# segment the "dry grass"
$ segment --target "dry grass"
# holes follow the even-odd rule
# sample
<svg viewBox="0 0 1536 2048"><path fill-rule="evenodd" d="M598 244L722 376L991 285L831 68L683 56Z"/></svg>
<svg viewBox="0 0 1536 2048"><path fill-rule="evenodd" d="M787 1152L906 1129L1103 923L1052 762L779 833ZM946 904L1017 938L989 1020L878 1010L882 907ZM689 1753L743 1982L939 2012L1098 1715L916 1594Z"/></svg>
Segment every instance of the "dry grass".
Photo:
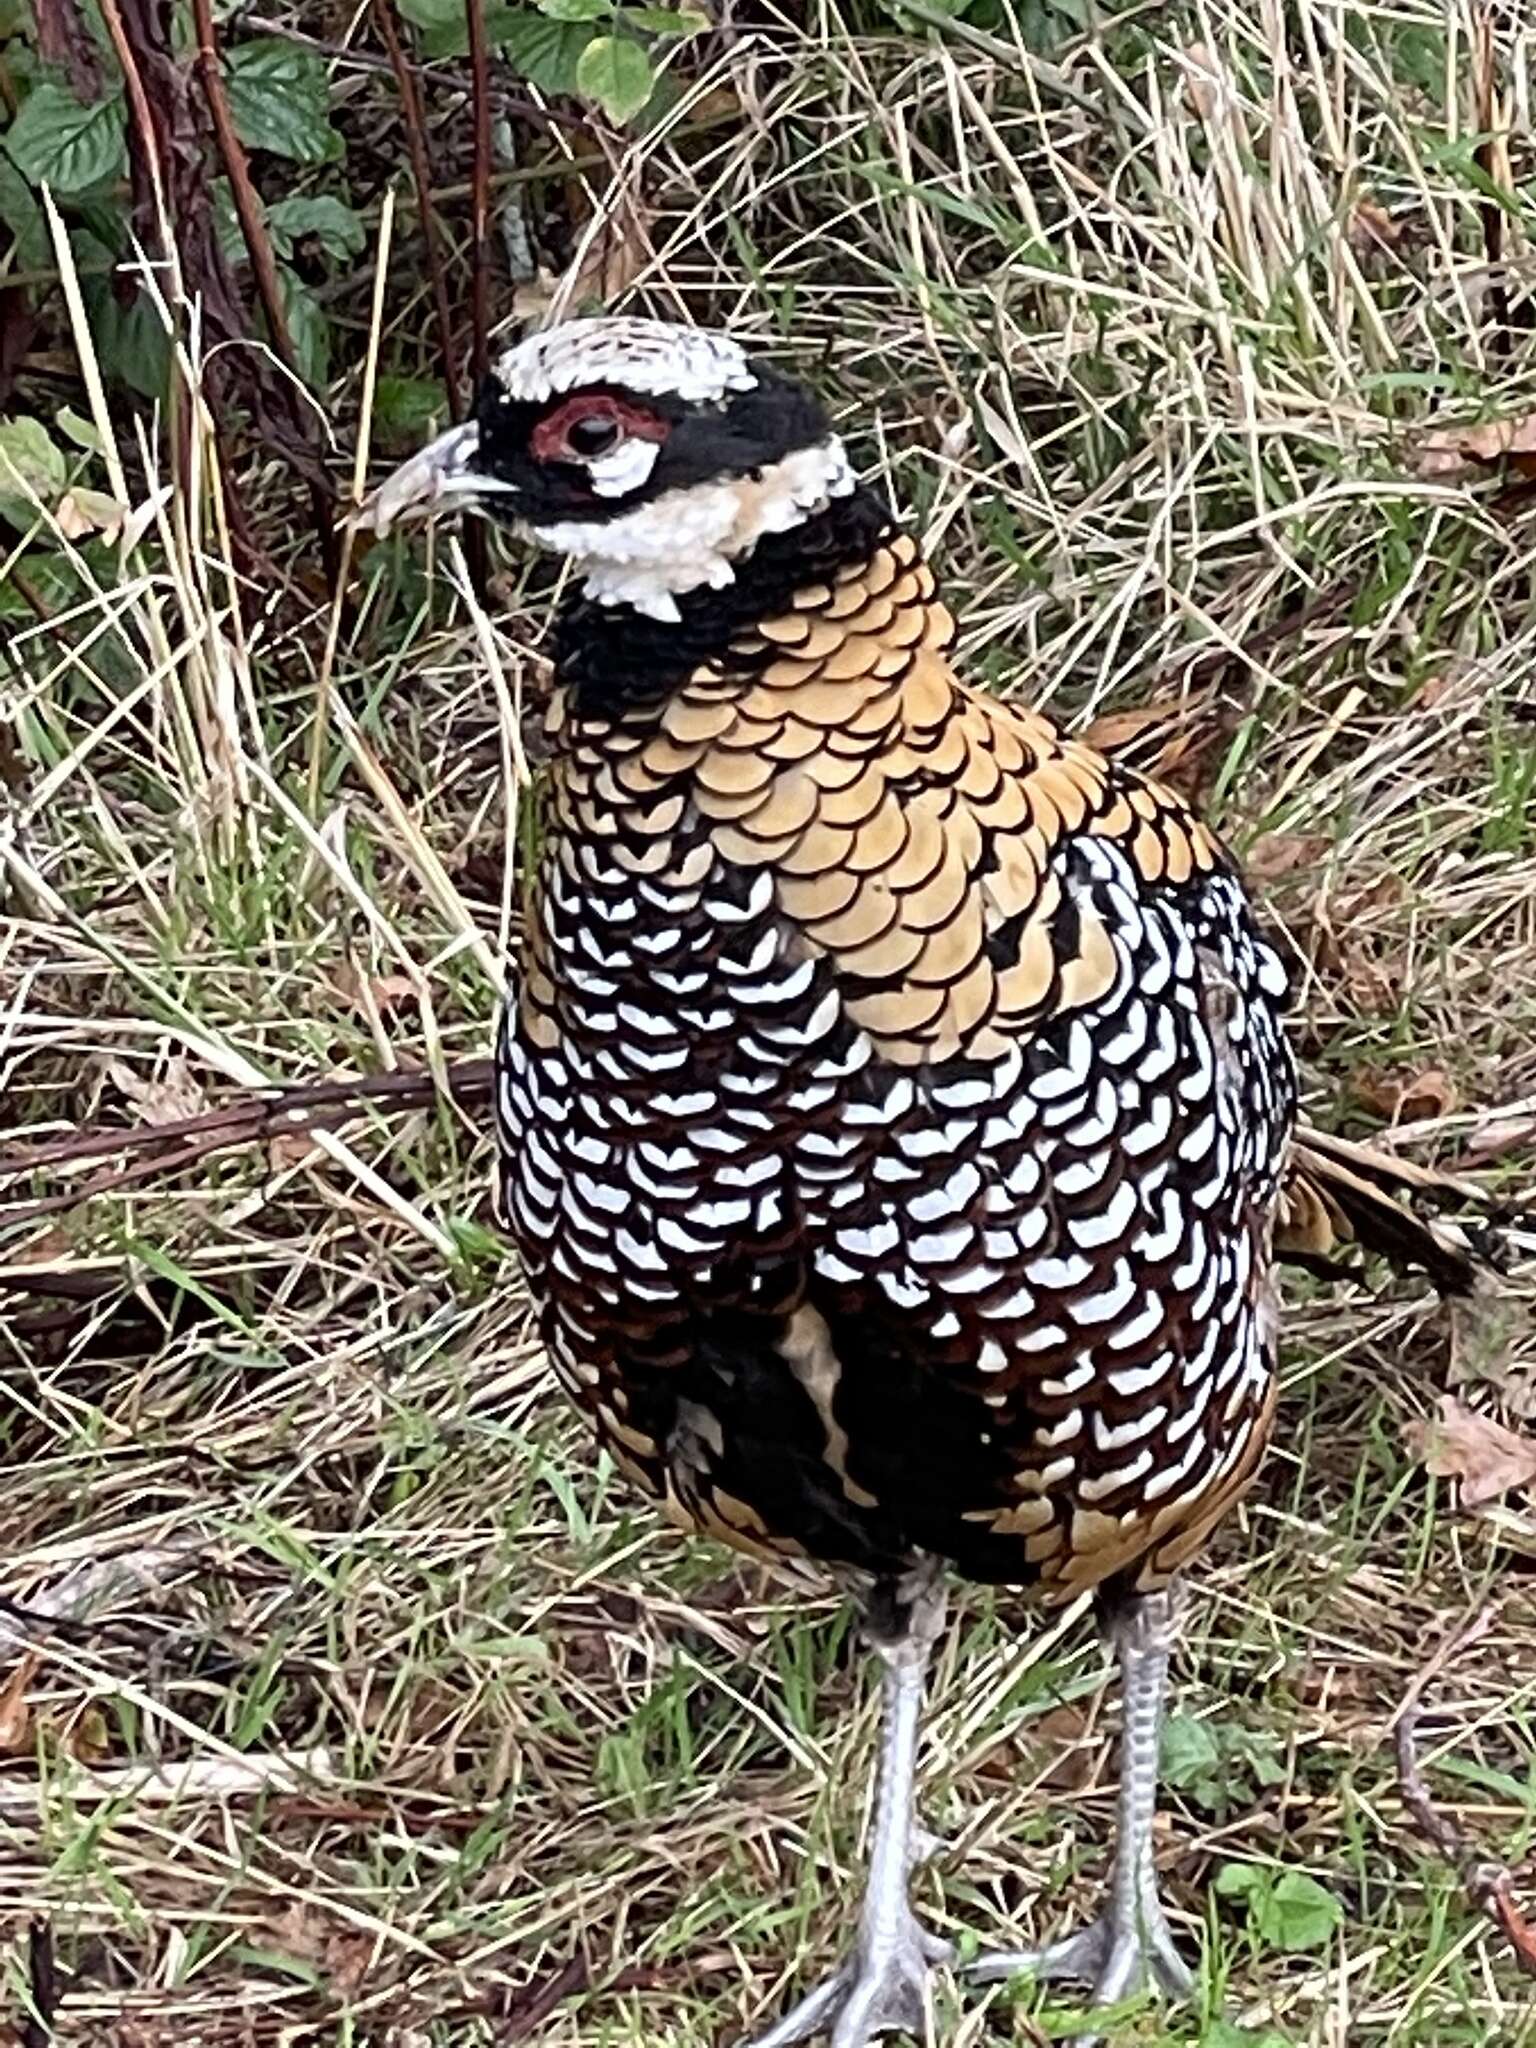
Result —
<svg viewBox="0 0 1536 2048"><path fill-rule="evenodd" d="M833 1948L857 1870L870 1695L833 1602L664 1532L622 1492L551 1396L516 1283L486 1221L487 1140L448 1105L225 1156L54 1216L0 1220L4 1491L0 1494L0 1610L0 2010L27 2044L28 1926L46 1919L59 1968L58 2040L134 2048L545 2042L556 2048L731 2042ZM976 670L1079 721L1166 696L1195 736L1182 761L1311 968L1301 1032L1318 1116L1366 1130L1408 1090L1396 1143L1518 1184L1536 1109L1536 768L1531 508L1519 489L1419 472L1425 423L1533 410L1527 36L1495 38L1508 145L1482 151L1474 5L1144 5L1041 63L993 30L860 38L835 16L739 44L725 66L749 113L711 141L652 138L600 199L660 192L631 302L732 324L818 374L928 531ZM500 961L515 942L519 698L538 698L545 608L506 566L492 638L409 541L370 552L330 667L328 615L236 609L211 439L198 480L117 554L56 541L55 626L13 632L0 705L22 775L0 820L0 1068L7 1126L31 1136L186 1113L259 1083L442 1064L483 1050ZM1513 2048L1536 2042L1530 1987L1400 1816L1388 1728L1433 1644L1490 1593L1499 1624L1437 1687L1425 1751L1435 1792L1493 1852L1518 1863L1536 1831L1536 1519L1518 1502L1471 1520L1411 1466L1399 1434L1451 1374L1524 1415L1536 1408L1528 1271L1455 1326L1422 1288L1296 1290L1280 1441L1254 1501L1201 1572L1179 1682L1183 1723L1233 1730L1218 1773L1169 1793L1165 1860L1172 1897L1206 1956L1204 2011L1175 2021L1132 2012L1116 2041ZM929 1817L954 1847L919 1886L936 1925L1009 1941L1052 1929L1093 1890L1114 1784L1101 1655L1079 1617L1044 1632L1011 1598L969 1593L939 1671L925 1763ZM1309 1873L1343 1909L1322 1947L1288 1954L1259 1910L1209 1887L1226 1866ZM941 1994L939 2040L1060 2039L1061 2015ZM117 419L129 479L163 474L164 451ZM404 275L387 306L393 334L424 321ZM80 1289L40 1305L13 1290L43 1271ZM356 413L363 344L337 413Z"/></svg>

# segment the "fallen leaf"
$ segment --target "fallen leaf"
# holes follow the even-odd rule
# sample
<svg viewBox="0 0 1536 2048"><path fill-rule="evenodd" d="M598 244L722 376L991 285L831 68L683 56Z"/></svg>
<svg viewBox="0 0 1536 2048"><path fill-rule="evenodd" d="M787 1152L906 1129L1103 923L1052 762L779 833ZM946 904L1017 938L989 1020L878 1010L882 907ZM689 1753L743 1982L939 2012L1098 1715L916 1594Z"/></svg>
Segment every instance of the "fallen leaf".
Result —
<svg viewBox="0 0 1536 2048"><path fill-rule="evenodd" d="M1413 1421L1404 1426L1404 1439L1430 1475L1458 1480L1460 1506L1472 1509L1536 1481L1536 1439L1517 1434L1486 1414L1467 1408L1453 1393L1441 1396L1438 1417L1432 1422Z"/></svg>
<svg viewBox="0 0 1536 2048"><path fill-rule="evenodd" d="M67 1257L75 1248L74 1235L62 1226L55 1225L42 1229L37 1236L9 1251L8 1258L10 1262L23 1265L43 1264Z"/></svg>
<svg viewBox="0 0 1536 2048"><path fill-rule="evenodd" d="M1090 721L1080 734L1085 743L1108 755L1119 753L1151 733L1159 733L1161 745L1163 732L1178 722L1181 708L1178 703L1154 702L1102 714Z"/></svg>
<svg viewBox="0 0 1536 2048"><path fill-rule="evenodd" d="M305 1129L278 1133L269 1139L266 1149L269 1169L275 1171L306 1164L326 1156L313 1133Z"/></svg>
<svg viewBox="0 0 1536 2048"><path fill-rule="evenodd" d="M1519 474L1536 476L1536 413L1518 417L1434 430L1420 438L1413 472L1423 480L1452 480L1507 461Z"/></svg>
<svg viewBox="0 0 1536 2048"><path fill-rule="evenodd" d="M650 231L655 215L651 210L634 205L626 207L621 218L608 218L586 244L577 262L558 276L542 268L534 279L515 288L512 300L513 316L522 321L543 321L552 316L569 317L585 310L608 310L645 269L655 253Z"/></svg>
<svg viewBox="0 0 1536 2048"><path fill-rule="evenodd" d="M1181 54L1185 72L1185 91L1192 107L1202 120L1209 122L1218 116L1230 87L1220 60L1208 44L1196 42L1186 47Z"/></svg>
<svg viewBox="0 0 1536 2048"><path fill-rule="evenodd" d="M1395 251L1403 238L1403 223L1371 197L1365 196L1359 201L1350 217L1346 232L1349 247L1358 255L1366 255L1381 251Z"/></svg>
<svg viewBox="0 0 1536 2048"><path fill-rule="evenodd" d="M32 1751L32 1716L27 1693L39 1661L37 1651L27 1651L21 1658L15 1670L0 1690L0 1756L24 1756Z"/></svg>
<svg viewBox="0 0 1536 2048"><path fill-rule="evenodd" d="M418 992L415 980L404 973L388 973L366 977L355 964L350 962L337 970L333 977L335 985L345 998L365 1015L386 1012L414 999Z"/></svg>
<svg viewBox="0 0 1536 2048"><path fill-rule="evenodd" d="M1456 1106L1458 1097L1454 1086L1442 1067L1432 1067L1405 1079L1392 1074L1358 1073L1351 1081L1351 1093L1361 1105L1391 1121L1406 1122L1440 1118L1450 1113Z"/></svg>
<svg viewBox="0 0 1536 2048"><path fill-rule="evenodd" d="M105 1715L99 1706L87 1705L73 1722L63 1740L62 1746L76 1760L89 1765L99 1765L110 1759L113 1753L112 1735Z"/></svg>
<svg viewBox="0 0 1536 2048"><path fill-rule="evenodd" d="M1244 863L1245 871L1256 880L1274 880L1298 870L1320 868L1333 847L1333 841L1325 835L1271 832L1260 838L1249 850Z"/></svg>
<svg viewBox="0 0 1536 2048"><path fill-rule="evenodd" d="M104 493L81 487L65 492L55 508L54 520L65 539L76 539L98 533L109 542L122 531L129 509L118 500Z"/></svg>
<svg viewBox="0 0 1536 2048"><path fill-rule="evenodd" d="M141 1111L144 1123L155 1126L169 1125L205 1113L209 1107L206 1095L193 1077L188 1061L180 1054L167 1058L162 1074L148 1080L126 1063L114 1060L107 1063L108 1076L126 1099Z"/></svg>

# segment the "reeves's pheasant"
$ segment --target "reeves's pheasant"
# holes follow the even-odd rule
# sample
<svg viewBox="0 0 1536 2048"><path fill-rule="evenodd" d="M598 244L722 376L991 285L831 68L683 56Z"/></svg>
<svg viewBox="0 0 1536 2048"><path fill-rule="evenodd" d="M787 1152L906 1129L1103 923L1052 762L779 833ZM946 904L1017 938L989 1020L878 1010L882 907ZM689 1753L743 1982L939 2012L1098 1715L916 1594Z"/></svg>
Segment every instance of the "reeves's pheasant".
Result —
<svg viewBox="0 0 1536 2048"><path fill-rule="evenodd" d="M1263 1450L1275 1394L1274 1236L1297 1099L1280 1017L1286 978L1219 843L1174 793L955 676L952 624L916 542L854 473L817 400L723 336L631 319L565 325L513 347L487 381L475 416L408 462L377 494L374 525L430 500L484 510L574 562L580 587L560 618L539 866L520 978L496 1051L503 1199L554 1369L624 1473L688 1524L751 1552L814 1557L854 1589L884 1674L882 1774L872 1861L857 1937L845 1964L760 2040L774 2048L828 2027L840 2048L923 2021L927 1971L946 1951L915 1922L906 1891L919 1843L911 1787L924 1671L942 1619L944 1569L1065 1600L1092 1587L1119 1651L1126 1699L1118 1835L1108 1903L1096 1923L1043 1952L983 1959L978 1975L1030 1968L1082 1978L1107 2003L1150 1975L1173 1994L1189 1987L1154 1887L1151 1823L1176 1574L1242 1492Z"/></svg>

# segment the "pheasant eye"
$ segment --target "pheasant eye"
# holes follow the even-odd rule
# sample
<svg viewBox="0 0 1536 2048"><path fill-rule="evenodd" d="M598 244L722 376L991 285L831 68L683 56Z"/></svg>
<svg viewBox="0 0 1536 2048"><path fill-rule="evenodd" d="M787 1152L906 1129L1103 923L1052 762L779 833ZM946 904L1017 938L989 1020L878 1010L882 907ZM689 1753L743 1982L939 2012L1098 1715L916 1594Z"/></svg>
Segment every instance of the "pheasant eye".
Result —
<svg viewBox="0 0 1536 2048"><path fill-rule="evenodd" d="M528 449L536 462L551 464L593 463L631 444L651 444L657 448L668 438L669 422L653 410L618 393L584 391L566 397L533 426Z"/></svg>
<svg viewBox="0 0 1536 2048"><path fill-rule="evenodd" d="M567 430L567 443L573 453L584 458L599 457L614 448L621 437L621 429L618 421L610 416L595 414L572 421Z"/></svg>

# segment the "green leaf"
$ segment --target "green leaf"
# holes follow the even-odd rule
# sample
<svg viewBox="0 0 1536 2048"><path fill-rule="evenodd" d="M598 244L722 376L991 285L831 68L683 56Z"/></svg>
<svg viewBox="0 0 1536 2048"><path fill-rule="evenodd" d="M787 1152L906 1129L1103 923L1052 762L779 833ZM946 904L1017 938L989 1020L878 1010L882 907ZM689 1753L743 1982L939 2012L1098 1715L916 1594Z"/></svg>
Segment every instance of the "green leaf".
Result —
<svg viewBox="0 0 1536 2048"><path fill-rule="evenodd" d="M419 30L423 54L433 61L463 56L469 48L465 0L398 0L401 13ZM529 20L538 25L538 16L525 16L511 6L493 3L482 7L487 43L497 46L520 21Z"/></svg>
<svg viewBox="0 0 1536 2048"><path fill-rule="evenodd" d="M495 38L515 72L549 96L572 96L578 91L578 67L591 42L586 25L557 22L536 14L514 16L506 28Z"/></svg>
<svg viewBox="0 0 1536 2048"><path fill-rule="evenodd" d="M330 369L330 324L321 304L309 287L290 270L281 267L278 277L284 315L300 375L311 388L322 391L328 381Z"/></svg>
<svg viewBox="0 0 1536 2048"><path fill-rule="evenodd" d="M0 514L21 528L29 527L37 516L33 496L52 507L67 485L68 467L64 453L54 444L44 424L33 418L0 419Z"/></svg>
<svg viewBox="0 0 1536 2048"><path fill-rule="evenodd" d="M583 96L597 102L611 121L622 125L639 113L650 99L656 81L650 59L641 45L625 36L598 36L585 45L576 70L577 91Z"/></svg>
<svg viewBox="0 0 1536 2048"><path fill-rule="evenodd" d="M17 169L33 185L49 184L58 194L74 194L124 173L126 166L122 100L116 93L92 104L82 104L62 85L46 81L34 87L5 134L5 149Z"/></svg>
<svg viewBox="0 0 1536 2048"><path fill-rule="evenodd" d="M442 385L438 381L402 376L385 375L379 377L375 390L374 415L376 428L388 437L415 442L425 437L429 430L446 415L446 399Z"/></svg>
<svg viewBox="0 0 1536 2048"><path fill-rule="evenodd" d="M568 23L584 23L610 17L613 11L611 0L537 0L539 11L552 20Z"/></svg>
<svg viewBox="0 0 1536 2048"><path fill-rule="evenodd" d="M1287 1871L1275 1881L1256 1916L1258 1933L1269 1945L1286 1953L1301 1953L1325 1947L1343 1920L1343 1909L1334 1895L1302 1871Z"/></svg>
<svg viewBox="0 0 1536 2048"><path fill-rule="evenodd" d="M276 202L267 209L267 226L279 255L290 256L294 242L305 237L315 238L329 259L341 265L361 253L367 239L366 225L354 209L330 194L310 197L295 197Z"/></svg>
<svg viewBox="0 0 1536 2048"><path fill-rule="evenodd" d="M341 138L330 124L328 87L325 63L317 53L276 38L263 38L235 46L225 58L225 75L231 111L238 134L245 145L309 165L332 161L342 154Z"/></svg>
<svg viewBox="0 0 1536 2048"><path fill-rule="evenodd" d="M1184 1787L1192 1784L1219 1765L1220 1753L1215 1736L1208 1724L1188 1716L1175 1714L1169 1717L1163 1729L1161 1748L1161 1772L1167 1782L1174 1787Z"/></svg>
<svg viewBox="0 0 1536 2048"><path fill-rule="evenodd" d="M672 9L657 7L641 7L622 9L619 19L627 27L659 37L686 37L701 33L711 26L710 18L700 10L688 8Z"/></svg>
<svg viewBox="0 0 1536 2048"><path fill-rule="evenodd" d="M1219 1896L1245 1898L1250 1928L1264 1945L1288 1953L1302 1953L1326 1946L1343 1919L1343 1908L1328 1890L1302 1871L1286 1871L1277 1876L1258 1866L1233 1863L1224 1865L1216 1876L1215 1889Z"/></svg>
<svg viewBox="0 0 1536 2048"><path fill-rule="evenodd" d="M9 230L15 242L14 268L25 270L46 269L52 264L52 246L44 214L22 174L8 158L0 155L0 224Z"/></svg>
<svg viewBox="0 0 1536 2048"><path fill-rule="evenodd" d="M126 305L119 302L111 280L100 275L82 279L82 290L94 344L107 376L152 401L164 397L170 366L170 340L158 309L143 291L136 288Z"/></svg>
<svg viewBox="0 0 1536 2048"><path fill-rule="evenodd" d="M54 427L77 446L91 453L101 453L101 438L93 422L66 405L55 416Z"/></svg>

